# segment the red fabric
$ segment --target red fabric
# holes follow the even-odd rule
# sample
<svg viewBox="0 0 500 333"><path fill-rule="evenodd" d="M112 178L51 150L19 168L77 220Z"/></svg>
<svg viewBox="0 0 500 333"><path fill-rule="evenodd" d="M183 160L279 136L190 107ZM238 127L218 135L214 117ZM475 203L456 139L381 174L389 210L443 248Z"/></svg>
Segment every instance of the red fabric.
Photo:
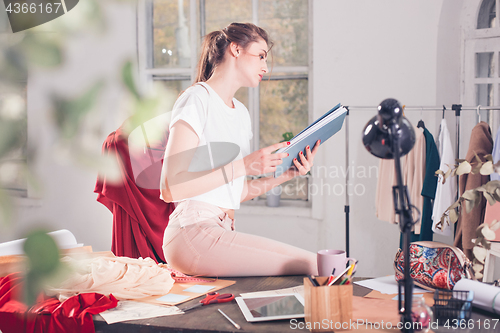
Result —
<svg viewBox="0 0 500 333"><path fill-rule="evenodd" d="M23 280L22 276L18 273L14 273L0 279L0 331L4 333L11 333L28 332L39 333L46 332L57 333L72 332L91 333L95 332L92 315L97 314L106 310L117 306L117 299L110 293L109 298L103 295L95 293L86 293L77 295L69 298L61 303L58 299L40 294L35 305L29 308L22 302Z"/></svg>
<svg viewBox="0 0 500 333"><path fill-rule="evenodd" d="M130 128L131 120L127 120L119 129L108 136L103 145L103 154L111 155L118 160L122 177L122 182L117 184L109 181L105 175L99 175L94 192L98 194L97 200L106 206L113 214L112 252L117 256L125 256L133 258L150 257L159 263L165 261L162 246L164 231L168 223L169 216L175 208L173 203L167 203L160 199L160 189L159 189L162 160L168 135L167 128L163 137L156 140L148 139L148 143L151 149L135 152L131 155L129 151L127 128ZM140 174L134 175L133 170L143 170Z"/></svg>

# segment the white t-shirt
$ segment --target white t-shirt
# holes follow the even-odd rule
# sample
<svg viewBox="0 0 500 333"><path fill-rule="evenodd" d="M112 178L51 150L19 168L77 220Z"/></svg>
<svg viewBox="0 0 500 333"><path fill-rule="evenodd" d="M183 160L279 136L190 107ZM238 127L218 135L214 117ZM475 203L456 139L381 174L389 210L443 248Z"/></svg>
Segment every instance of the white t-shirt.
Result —
<svg viewBox="0 0 500 333"><path fill-rule="evenodd" d="M177 100L173 107L170 128L179 120L183 120L191 126L199 138L198 149L187 171L193 172L213 169L242 158L250 153L250 141L253 135L251 128L250 116L246 107L233 97L234 108L227 106L219 95L207 83L200 83L188 88ZM228 183L205 193L195 196L189 199L209 203L226 209L239 209L241 197L244 185L245 177L241 177L231 180L231 170L226 176ZM236 157L232 157L237 153Z"/></svg>

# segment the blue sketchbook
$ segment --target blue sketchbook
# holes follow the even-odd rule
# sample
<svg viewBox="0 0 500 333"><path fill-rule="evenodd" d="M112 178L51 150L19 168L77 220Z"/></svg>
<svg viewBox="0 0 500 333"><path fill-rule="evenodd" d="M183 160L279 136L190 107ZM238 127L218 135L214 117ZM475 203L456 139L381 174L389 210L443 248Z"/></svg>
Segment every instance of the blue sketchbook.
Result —
<svg viewBox="0 0 500 333"><path fill-rule="evenodd" d="M282 164L278 165L274 175L275 178L279 176L286 171L289 167L293 165L293 159L296 158L300 160L299 153L301 150L305 155L305 148L308 144L312 150L317 140L321 140L321 144L322 144L341 129L347 112L346 108L340 104L338 104L290 140L290 145L286 147L277 150L276 153L289 153L288 157L282 159Z"/></svg>

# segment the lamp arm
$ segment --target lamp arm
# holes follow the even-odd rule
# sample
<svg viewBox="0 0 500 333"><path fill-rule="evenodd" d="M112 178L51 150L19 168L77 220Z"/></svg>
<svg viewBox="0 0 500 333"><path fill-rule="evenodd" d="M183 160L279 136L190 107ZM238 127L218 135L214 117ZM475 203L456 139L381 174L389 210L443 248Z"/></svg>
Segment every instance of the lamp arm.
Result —
<svg viewBox="0 0 500 333"><path fill-rule="evenodd" d="M404 268L404 279L399 281L398 290L398 305L399 311L403 316L403 321L404 325L403 332L409 333L413 333L412 315L413 281L410 275L410 251L409 247L411 239L411 228L413 224L411 212L411 205L406 185L404 187L401 169L400 154L400 145L398 135L396 134L399 127L398 123L393 123L390 128L393 154L394 158L397 185L393 187L393 196L395 211L399 218L400 228L403 234ZM401 306L402 300L402 290L404 286L404 307Z"/></svg>

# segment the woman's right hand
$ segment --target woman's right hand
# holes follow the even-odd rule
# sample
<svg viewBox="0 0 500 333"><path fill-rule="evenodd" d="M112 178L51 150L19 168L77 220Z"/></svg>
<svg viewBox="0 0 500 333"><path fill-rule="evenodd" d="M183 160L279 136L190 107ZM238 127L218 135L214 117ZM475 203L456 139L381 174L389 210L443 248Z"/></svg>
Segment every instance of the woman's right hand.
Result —
<svg viewBox="0 0 500 333"><path fill-rule="evenodd" d="M258 150L244 157L243 161L245 166L246 175L258 176L267 173L273 172L276 170L276 166L282 164L282 159L288 156L288 153L278 153L272 154L275 150L288 146L290 142L281 142Z"/></svg>

